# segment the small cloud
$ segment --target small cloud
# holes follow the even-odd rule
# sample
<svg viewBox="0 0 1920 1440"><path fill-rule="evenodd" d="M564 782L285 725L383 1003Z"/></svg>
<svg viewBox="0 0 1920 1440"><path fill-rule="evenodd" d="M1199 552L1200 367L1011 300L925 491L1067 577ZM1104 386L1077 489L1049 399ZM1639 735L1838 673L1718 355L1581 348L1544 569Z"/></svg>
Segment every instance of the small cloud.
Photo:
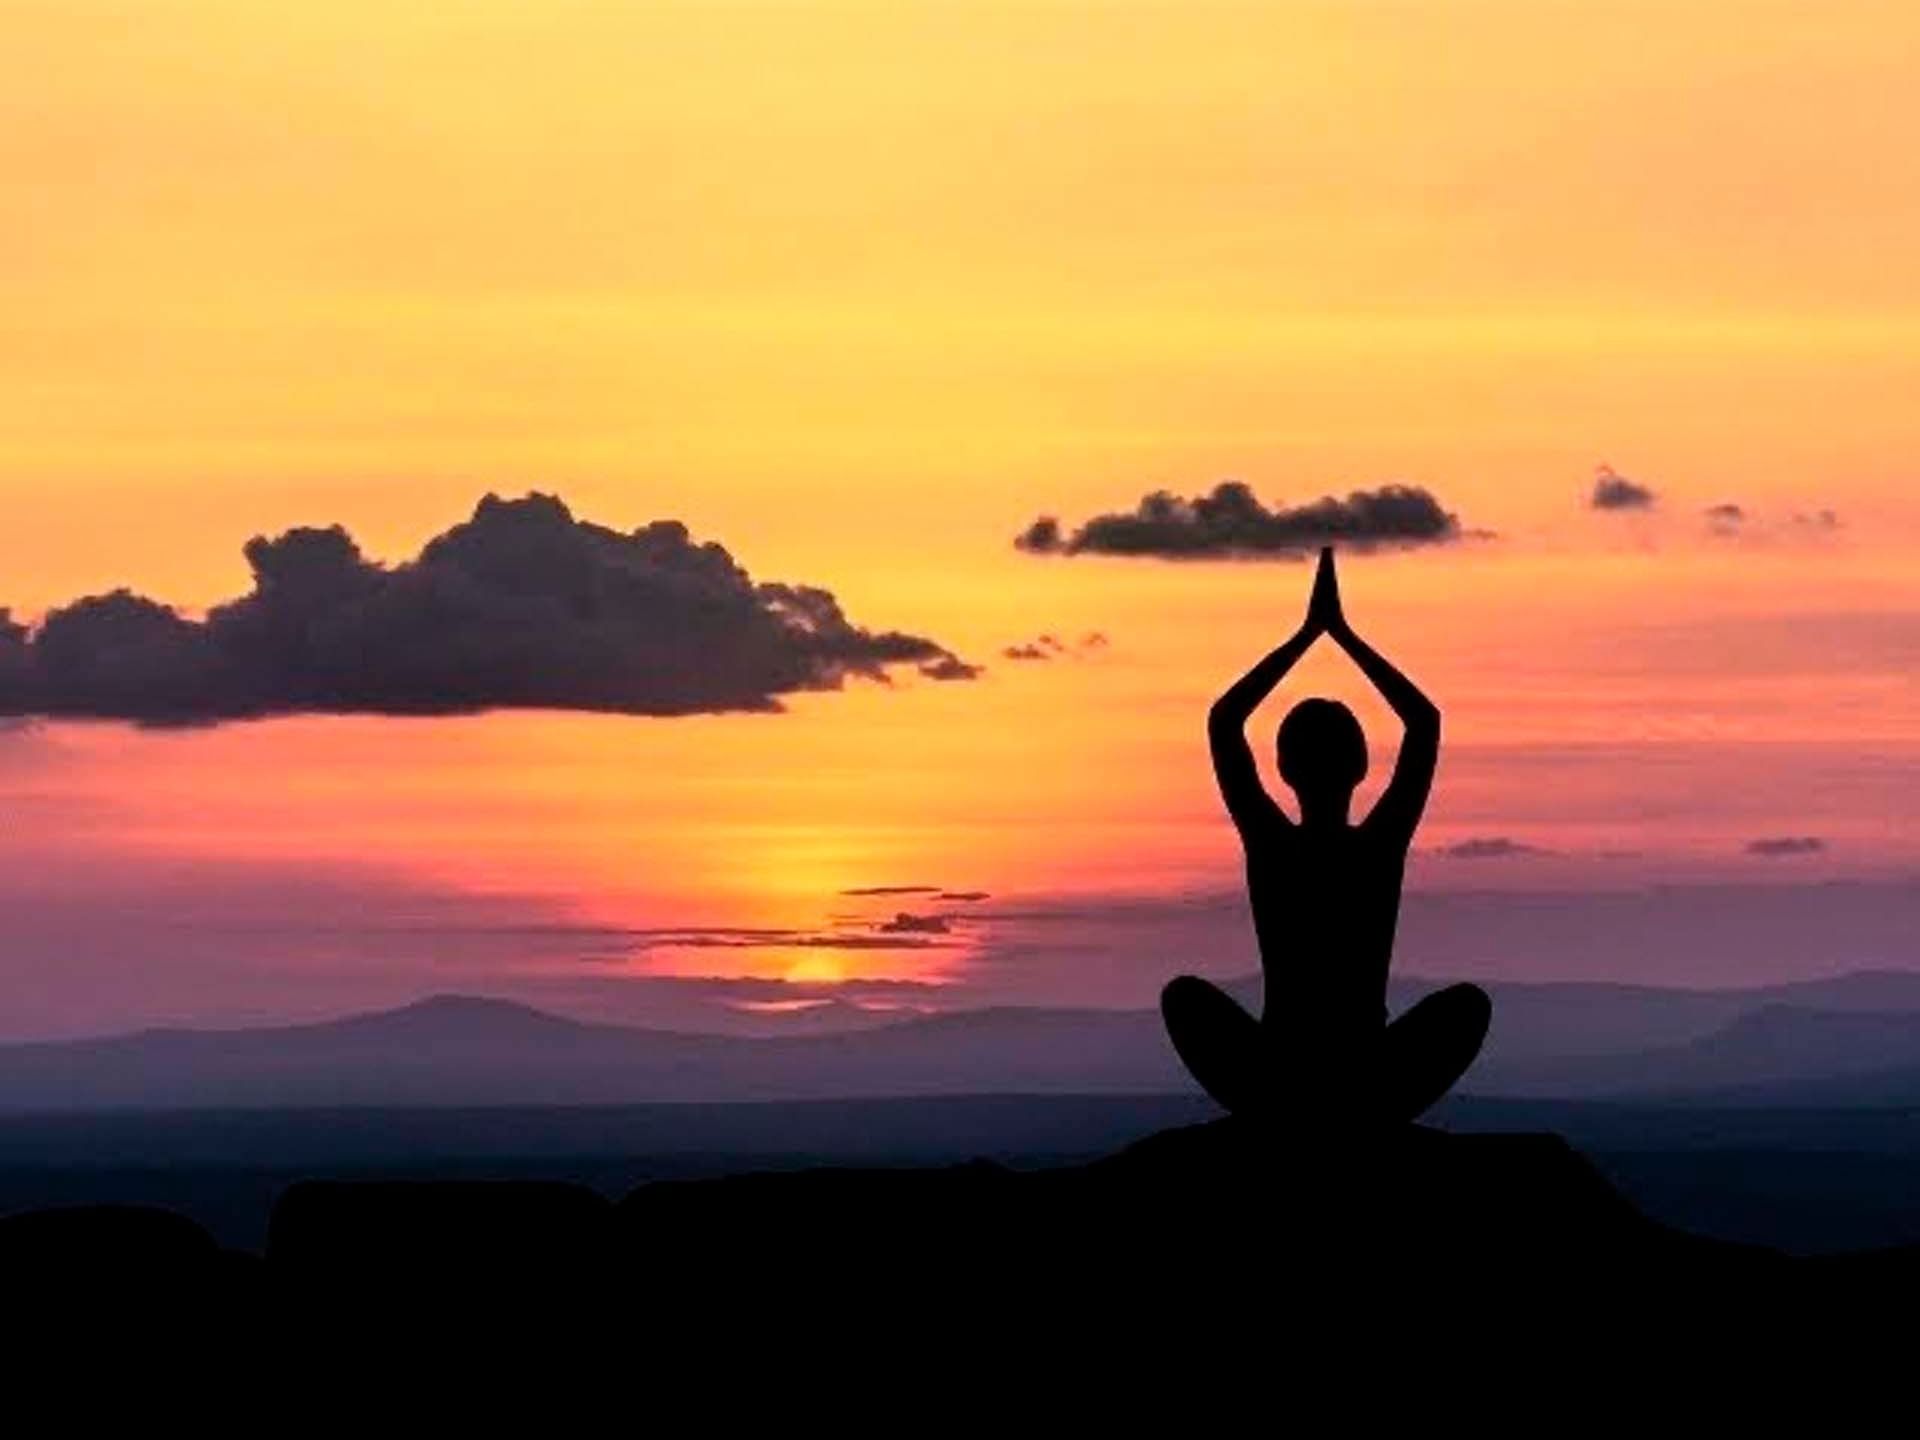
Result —
<svg viewBox="0 0 1920 1440"><path fill-rule="evenodd" d="M1072 645L1051 633L1041 635L1032 640L1007 646L1001 653L1005 659L1021 662L1042 662L1064 657L1077 657L1104 650L1110 643L1102 632L1091 632Z"/></svg>
<svg viewBox="0 0 1920 1440"><path fill-rule="evenodd" d="M663 937L644 947L650 949L728 950L780 950L803 949L839 951L869 951L928 948L933 942L921 937L898 933L845 934L830 933L805 933L776 938L732 938L714 935L696 935L681 937Z"/></svg>
<svg viewBox="0 0 1920 1440"><path fill-rule="evenodd" d="M1029 553L1067 555L1089 554L1166 559L1302 559L1331 544L1358 551L1443 545L1467 538L1458 518L1424 488L1392 484L1292 506L1263 504L1243 482L1223 482L1210 493L1187 499L1162 490L1146 495L1132 511L1096 515L1068 535L1055 517L1042 516L1014 539L1016 547Z"/></svg>
<svg viewBox="0 0 1920 1440"><path fill-rule="evenodd" d="M938 681L965 681L977 678L983 671L983 667L965 661L954 655L946 654L919 666L919 673L928 678Z"/></svg>
<svg viewBox="0 0 1920 1440"><path fill-rule="evenodd" d="M1709 527L1715 534L1729 536L1739 534L1749 517L1744 507L1736 503L1726 502L1711 506L1705 512Z"/></svg>
<svg viewBox="0 0 1920 1440"><path fill-rule="evenodd" d="M875 927L883 935L942 935L950 933L951 925L945 917L934 915L921 915L903 911Z"/></svg>
<svg viewBox="0 0 1920 1440"><path fill-rule="evenodd" d="M1765 858L1784 858L1820 854L1826 852L1827 844L1822 838L1811 836L1781 836L1758 838L1748 842L1745 848L1747 854Z"/></svg>
<svg viewBox="0 0 1920 1440"><path fill-rule="evenodd" d="M977 890L961 890L957 891L940 891L935 898L940 901L956 903L977 903L991 898L989 892Z"/></svg>
<svg viewBox="0 0 1920 1440"><path fill-rule="evenodd" d="M1552 853L1544 849L1503 836L1473 837L1436 848L1432 853L1441 858L1461 860L1480 860L1536 856Z"/></svg>
<svg viewBox="0 0 1920 1440"><path fill-rule="evenodd" d="M1802 529L1823 532L1830 532L1840 528L1842 522L1836 511L1830 508L1823 508L1812 512L1796 512L1792 517L1792 524Z"/></svg>
<svg viewBox="0 0 1920 1440"><path fill-rule="evenodd" d="M1841 518L1832 508L1793 511L1782 520L1772 520L1738 503L1726 502L1708 507L1703 513L1711 534L1724 539L1737 539L1763 543L1785 539L1820 540L1833 534L1841 528Z"/></svg>
<svg viewBox="0 0 1920 1440"><path fill-rule="evenodd" d="M1060 523L1056 517L1044 516L1038 518L1014 540L1016 548L1038 554L1056 554L1065 547Z"/></svg>
<svg viewBox="0 0 1920 1440"><path fill-rule="evenodd" d="M938 894L940 886L920 884L896 884L849 888L838 892L844 897L878 897L927 894Z"/></svg>
<svg viewBox="0 0 1920 1440"><path fill-rule="evenodd" d="M1652 508L1657 502L1656 493L1650 488L1620 474L1604 463L1598 468L1589 501L1591 509L1606 511L1641 510Z"/></svg>
<svg viewBox="0 0 1920 1440"><path fill-rule="evenodd" d="M859 932L710 926L682 928L650 928L618 932L625 950L608 954L607 959L619 960L632 950L780 950L803 949L858 951L929 948L937 943L912 932Z"/></svg>

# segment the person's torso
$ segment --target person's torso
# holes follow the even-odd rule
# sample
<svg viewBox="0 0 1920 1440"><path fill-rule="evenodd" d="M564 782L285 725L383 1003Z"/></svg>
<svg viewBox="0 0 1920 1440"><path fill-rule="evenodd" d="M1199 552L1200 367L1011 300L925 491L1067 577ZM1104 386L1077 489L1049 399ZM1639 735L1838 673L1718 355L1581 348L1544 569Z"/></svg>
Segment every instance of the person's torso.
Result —
<svg viewBox="0 0 1920 1440"><path fill-rule="evenodd" d="M1268 1016L1276 1015L1276 1002L1310 1008L1325 1022L1381 1023L1401 896L1407 851L1361 825L1326 831L1291 825L1246 839L1246 866L1249 894L1266 984Z"/></svg>

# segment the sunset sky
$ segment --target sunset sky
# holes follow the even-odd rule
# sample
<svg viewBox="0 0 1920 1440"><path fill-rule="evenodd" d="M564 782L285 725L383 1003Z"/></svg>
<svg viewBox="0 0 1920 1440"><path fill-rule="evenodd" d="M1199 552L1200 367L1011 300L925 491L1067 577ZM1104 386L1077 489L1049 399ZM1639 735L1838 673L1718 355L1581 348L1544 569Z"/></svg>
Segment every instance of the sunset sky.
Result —
<svg viewBox="0 0 1920 1440"><path fill-rule="evenodd" d="M1173 968L1251 969L1238 918L1181 928L1237 883L1237 850L1211 787L1201 722L1209 700L1300 620L1310 573L1297 562L1025 554L1012 540L1041 514L1064 524L1240 479L1271 507L1396 484L1425 488L1460 519L1461 539L1343 561L1350 617L1443 705L1448 743L1411 883L1531 903L1660 885L1795 887L1830 905L1836 884L1913 885L1920 799L1920 97L1920 8L1896 3L1099 0L656 1L6 0L8 79L0 98L0 599L20 622L122 585L196 615L248 591L247 539L340 523L374 561L406 562L487 495L558 494L577 518L622 531L676 519L762 580L825 587L859 626L928 637L984 673L944 684L914 670L787 698L783 713L661 717L518 711L452 718L316 715L166 729L19 718L0 731L0 1038L327 1014L448 989L518 995L579 1013L696 1027L804 1023L813 1012L1011 1002L1143 1004ZM1382 780L1393 729L1351 671L1318 652L1259 724L1262 761L1286 699L1334 692L1361 710ZM1840 951L1745 960L1729 950L1667 978L1716 984L1917 956ZM1593 959L1487 952L1478 973L1595 978ZM1597 476L1640 486L1645 503L1596 507ZM1049 634L1051 660L1006 658Z"/></svg>

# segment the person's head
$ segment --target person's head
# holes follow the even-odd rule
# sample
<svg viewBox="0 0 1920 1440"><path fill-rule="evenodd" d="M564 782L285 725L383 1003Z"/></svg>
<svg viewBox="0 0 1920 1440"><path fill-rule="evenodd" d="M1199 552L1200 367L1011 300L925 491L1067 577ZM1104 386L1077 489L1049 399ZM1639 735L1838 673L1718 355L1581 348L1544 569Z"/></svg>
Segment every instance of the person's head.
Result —
<svg viewBox="0 0 1920 1440"><path fill-rule="evenodd" d="M1298 703L1281 722L1277 742L1280 777L1299 795L1303 807L1331 804L1343 808L1368 770L1368 755L1364 735L1358 720L1347 706L1331 699L1313 698Z"/></svg>

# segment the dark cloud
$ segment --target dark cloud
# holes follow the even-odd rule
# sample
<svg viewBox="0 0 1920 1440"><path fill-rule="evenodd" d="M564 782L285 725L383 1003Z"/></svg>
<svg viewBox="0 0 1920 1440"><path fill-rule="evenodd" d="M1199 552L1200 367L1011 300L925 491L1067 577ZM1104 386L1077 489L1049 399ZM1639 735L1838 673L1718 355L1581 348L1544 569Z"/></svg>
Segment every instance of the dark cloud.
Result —
<svg viewBox="0 0 1920 1440"><path fill-rule="evenodd" d="M1656 493L1650 488L1621 475L1608 466L1602 465L1597 472L1590 498L1590 508L1607 511L1651 509L1657 502Z"/></svg>
<svg viewBox="0 0 1920 1440"><path fill-rule="evenodd" d="M753 581L719 544L695 542L677 521L656 521L628 534L575 519L558 498L536 494L515 501L486 496L469 520L433 539L414 560L390 568L369 562L342 528L298 529L246 545L254 590L197 621L124 589L55 609L30 636L9 620L0 624L0 714L74 715L155 723L201 723L296 712L457 713L499 708L552 708L655 715L777 710L786 694L839 688L850 675L885 682L892 666L910 665L935 680L969 679L979 671L929 638L856 626L824 588Z"/></svg>
<svg viewBox="0 0 1920 1440"><path fill-rule="evenodd" d="M1037 519L1015 538L1015 547L1034 553L1055 553L1064 548L1064 539L1058 518L1044 516Z"/></svg>
<svg viewBox="0 0 1920 1440"><path fill-rule="evenodd" d="M905 929L893 930L882 924L873 932L735 929L711 927L629 933L630 950L680 949L701 950L811 949L855 951L932 949L937 942L925 937L932 932Z"/></svg>
<svg viewBox="0 0 1920 1440"><path fill-rule="evenodd" d="M1839 529L1842 522L1836 511L1830 508L1823 508L1813 512L1796 512L1792 517L1793 524L1799 527L1816 531L1829 532Z"/></svg>
<svg viewBox="0 0 1920 1440"><path fill-rule="evenodd" d="M944 987L940 983L895 977L876 979L817 981L745 976L645 976L624 978L610 982L595 976L591 986L597 996L610 993L609 987L673 988L689 993L731 1000L777 1000L794 997L822 999L856 994L900 1000L919 1000L938 995ZM568 977L555 977L557 984L565 984Z"/></svg>
<svg viewBox="0 0 1920 1440"><path fill-rule="evenodd" d="M951 932L951 923L946 917L935 915L921 915L903 911L877 926L879 932L886 935L943 935Z"/></svg>
<svg viewBox="0 0 1920 1440"><path fill-rule="evenodd" d="M1016 546L1031 553L1071 555L1085 553L1175 559L1263 558L1292 559L1310 555L1326 544L1357 550L1426 546L1454 542L1466 536L1458 520L1425 489L1397 484L1352 493L1343 499L1330 496L1300 506L1267 508L1243 482L1226 482L1209 494L1186 500L1163 490L1145 496L1133 512L1097 515L1068 535L1054 517L1041 517L1015 539Z"/></svg>
<svg viewBox="0 0 1920 1440"><path fill-rule="evenodd" d="M25 692L31 667L30 635L26 627L14 621L9 610L0 607L0 701Z"/></svg>
<svg viewBox="0 0 1920 1440"><path fill-rule="evenodd" d="M1833 535L1841 528L1842 520L1832 508L1790 512L1783 520L1773 520L1740 504L1729 502L1708 507L1704 513L1711 532L1723 538L1742 538L1765 541L1785 536L1797 539L1820 539Z"/></svg>
<svg viewBox="0 0 1920 1440"><path fill-rule="evenodd" d="M1731 535L1739 533L1749 518L1748 513L1742 505L1730 502L1713 505L1704 512L1710 527L1716 534Z"/></svg>
<svg viewBox="0 0 1920 1440"><path fill-rule="evenodd" d="M1544 849L1503 836L1473 837L1436 848L1431 852L1443 859L1476 860L1535 856L1551 853Z"/></svg>
<svg viewBox="0 0 1920 1440"><path fill-rule="evenodd" d="M940 886L921 884L892 884L850 888L840 891L841 895L849 897L878 897L904 895L935 894L940 890Z"/></svg>
<svg viewBox="0 0 1920 1440"><path fill-rule="evenodd" d="M1042 634L1035 639L1005 648L1002 653L1006 659L1018 661L1047 661L1067 652L1068 647L1054 634Z"/></svg>
<svg viewBox="0 0 1920 1440"><path fill-rule="evenodd" d="M930 948L933 942L920 938L898 938L938 932L876 926L869 930L821 928L726 926L599 927L570 924L438 928L430 933L473 935L484 934L495 939L516 939L542 950L564 945L571 960L623 963L637 953L661 949L724 950L788 949L885 950ZM422 927L358 925L356 934L407 936L423 933Z"/></svg>
<svg viewBox="0 0 1920 1440"><path fill-rule="evenodd" d="M1000 653L1008 660L1023 662L1046 661L1064 657L1075 658L1092 654L1107 649L1110 644L1107 636L1100 632L1090 632L1071 644L1052 633L1042 634L1032 640L1008 646Z"/></svg>
<svg viewBox="0 0 1920 1440"><path fill-rule="evenodd" d="M941 901L957 903L978 903L992 898L989 892L974 890L964 890L960 891L940 891L935 898Z"/></svg>
<svg viewBox="0 0 1920 1440"><path fill-rule="evenodd" d="M1811 836L1780 836L1758 838L1748 842L1745 848L1748 854L1765 858L1781 858L1819 854L1826 852L1827 846L1823 839Z"/></svg>
<svg viewBox="0 0 1920 1440"><path fill-rule="evenodd" d="M941 656L918 667L919 673L931 679L939 681L960 681L976 679L983 671L983 667L968 662L950 654Z"/></svg>

